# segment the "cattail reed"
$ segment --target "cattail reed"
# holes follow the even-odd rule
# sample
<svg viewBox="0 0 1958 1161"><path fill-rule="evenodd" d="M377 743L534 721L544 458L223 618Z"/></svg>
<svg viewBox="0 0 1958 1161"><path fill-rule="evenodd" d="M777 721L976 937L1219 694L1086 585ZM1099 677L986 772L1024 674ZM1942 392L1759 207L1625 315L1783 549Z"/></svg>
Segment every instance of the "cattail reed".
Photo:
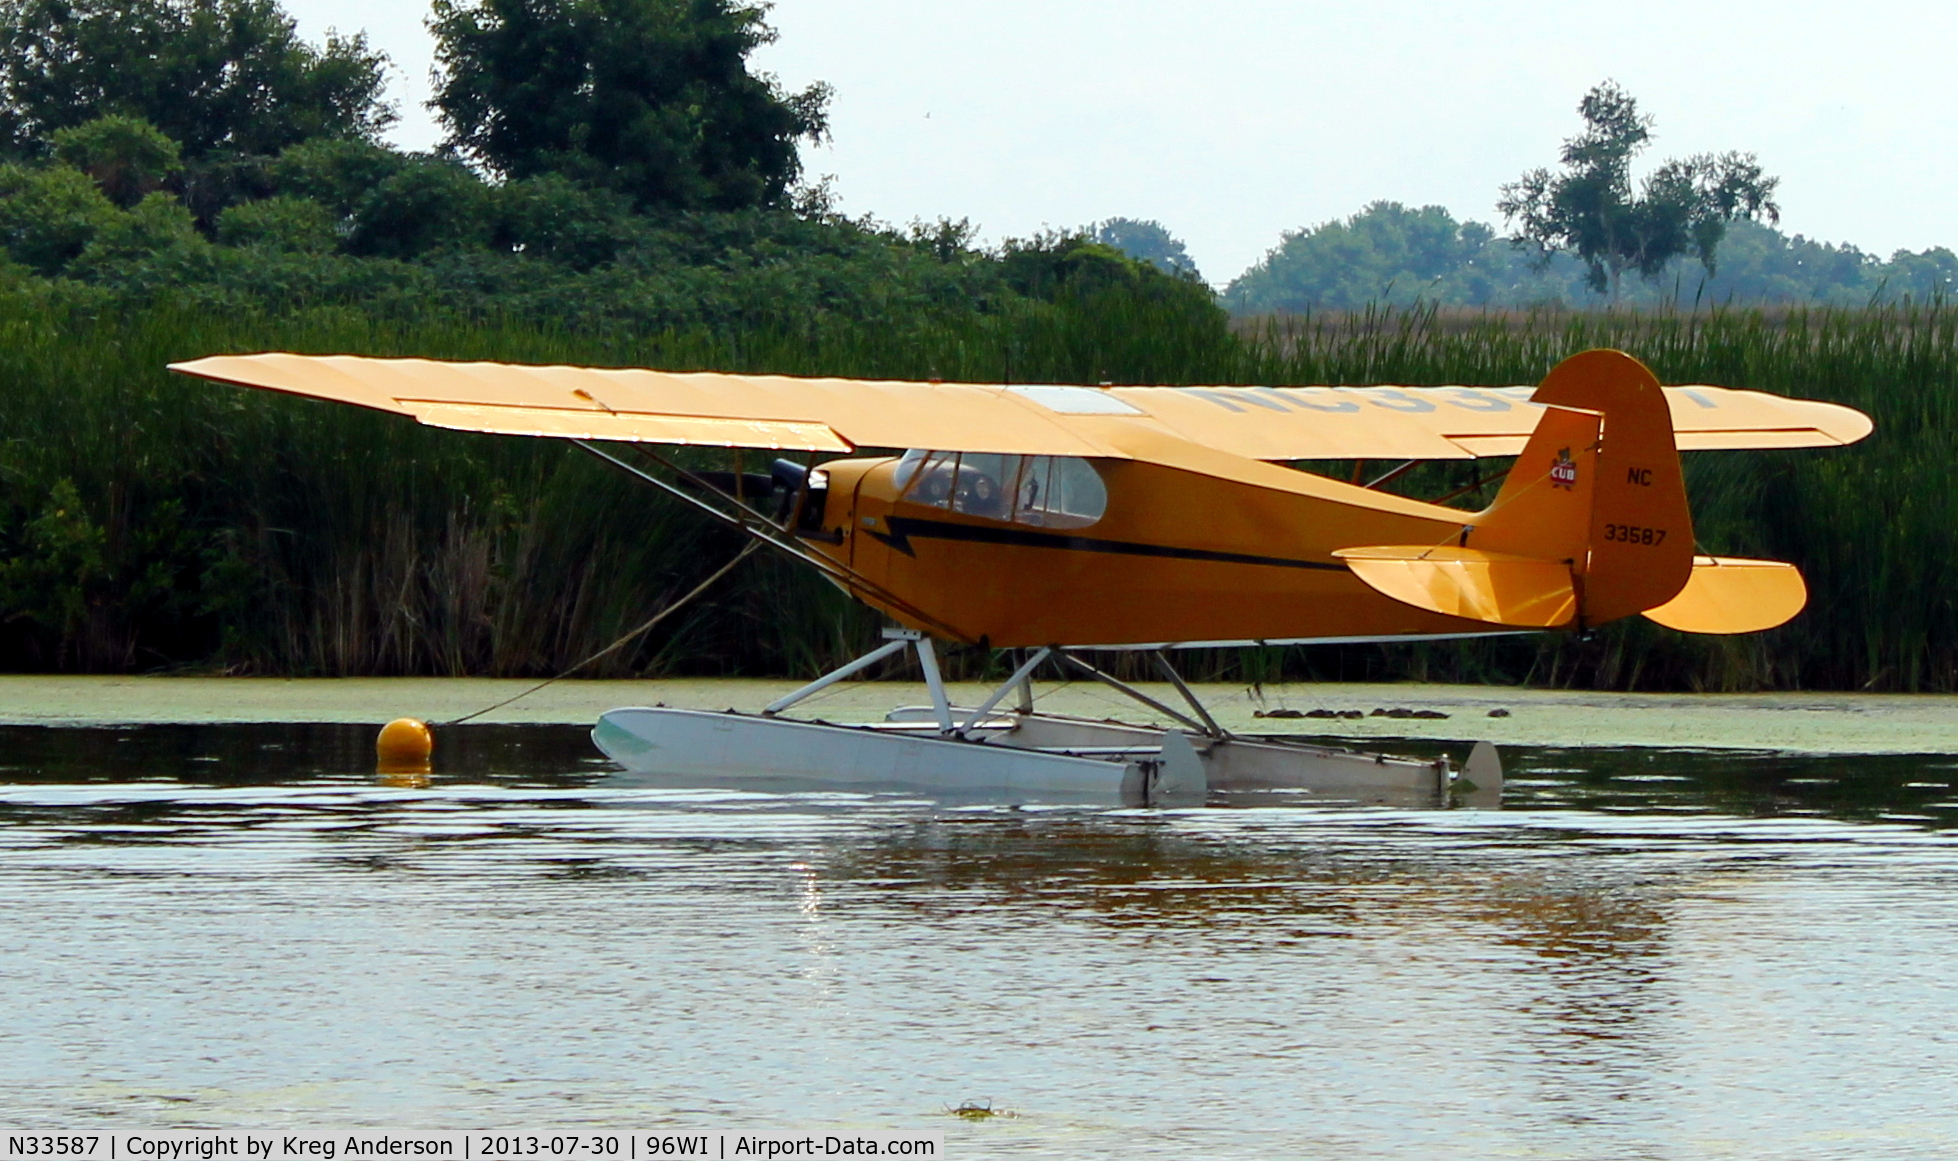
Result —
<svg viewBox="0 0 1958 1161"><path fill-rule="evenodd" d="M202 670L275 674L548 674L596 650L722 564L739 546L731 534L568 447L551 442L439 431L347 407L219 387L166 374L168 361L261 349L983 381L1089 383L1528 383L1575 350L1614 345L1644 358L1666 382L1703 382L1840 401L1872 413L1877 434L1847 450L1689 453L1688 477L1704 551L1793 560L1809 579L1810 608L1788 627L1742 638L1688 638L1633 619L1584 640L1544 635L1459 644L1230 649L1184 659L1193 677L1216 680L1419 678L1653 689L1958 689L1958 613L1947 581L1958 564L1958 312L1941 303L1853 310L1448 314L1429 309L1239 321L1123 294L924 317L905 327L781 321L737 331L571 332L503 318L385 318L338 306L272 317L54 302L18 289L0 293L0 669L80 671ZM595 668L594 674L803 675L855 654L876 638L877 619L794 565L757 556L685 614ZM1471 483L1493 465L1439 463L1402 478L1396 489L1433 498ZM1492 484L1453 501L1470 508L1493 492ZM969 654L954 661L977 675L988 659ZM1352 463L1310 466L1347 475Z"/></svg>

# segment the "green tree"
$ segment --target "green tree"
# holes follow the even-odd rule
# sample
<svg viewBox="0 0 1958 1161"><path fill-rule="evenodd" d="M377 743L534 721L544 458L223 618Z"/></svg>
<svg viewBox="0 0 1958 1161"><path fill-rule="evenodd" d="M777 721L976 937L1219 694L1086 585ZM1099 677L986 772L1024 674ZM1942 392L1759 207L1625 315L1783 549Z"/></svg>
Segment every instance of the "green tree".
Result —
<svg viewBox="0 0 1958 1161"><path fill-rule="evenodd" d="M1897 250L1883 269L1883 290L1892 298L1908 295L1921 302L1948 301L1958 295L1958 254L1945 247L1934 247L1919 253Z"/></svg>
<svg viewBox="0 0 1958 1161"><path fill-rule="evenodd" d="M1134 301L1173 306L1201 320L1224 317L1209 286L1182 273L1168 273L1149 262L1133 258L1083 232L1046 232L1027 239L1007 239L997 254L999 278L1020 295L1043 300L1083 302L1111 293Z"/></svg>
<svg viewBox="0 0 1958 1161"><path fill-rule="evenodd" d="M582 187L560 175L550 174L505 183L495 190L497 207L495 241L502 248L584 270L612 260L635 232L630 203L622 194Z"/></svg>
<svg viewBox="0 0 1958 1161"><path fill-rule="evenodd" d="M1502 187L1497 210L1518 227L1517 244L1536 247L1542 256L1558 250L1574 253L1585 266L1587 284L1595 291L1616 293L1625 270L1655 278L1674 259L1693 252L1711 275L1716 272L1715 253L1729 223L1741 218L1779 220L1773 194L1779 179L1766 176L1753 153L1702 154L1665 162L1646 177L1638 194L1633 191L1630 163L1651 141L1652 118L1639 112L1634 97L1608 80L1588 91L1577 108L1587 128L1562 146L1560 174L1541 167Z"/></svg>
<svg viewBox="0 0 1958 1161"><path fill-rule="evenodd" d="M7 164L0 167L0 239L11 257L43 274L56 274L83 252L96 235L115 220L119 212L90 177L71 167L58 165L40 169Z"/></svg>
<svg viewBox="0 0 1958 1161"><path fill-rule="evenodd" d="M344 216L351 215L370 193L409 164L408 157L367 141L336 139L317 139L296 145L282 152L270 166L271 181L281 193L314 200Z"/></svg>
<svg viewBox="0 0 1958 1161"><path fill-rule="evenodd" d="M112 115L54 132L51 141L56 159L92 176L111 201L124 208L133 207L183 168L178 144L147 121L135 117Z"/></svg>
<svg viewBox="0 0 1958 1161"><path fill-rule="evenodd" d="M270 198L245 202L229 207L217 218L215 232L219 242L236 246L258 246L274 250L301 253L327 253L338 245L335 214L325 206L308 198L277 196Z"/></svg>
<svg viewBox="0 0 1958 1161"><path fill-rule="evenodd" d="M1118 250L1134 259L1151 263L1167 273L1178 273L1198 276L1197 268L1181 240L1175 237L1159 221L1114 217L1095 224L1089 229L1095 241Z"/></svg>
<svg viewBox="0 0 1958 1161"><path fill-rule="evenodd" d="M1458 221L1442 206L1409 207L1398 202L1376 201L1350 217L1283 234L1279 245L1231 283L1223 295L1233 311L1244 313L1325 309L1356 310L1371 304L1409 305L1418 302L1481 306L1524 303L1559 297L1559 276L1568 281L1565 271L1531 271L1525 258L1506 245L1496 245L1493 229L1483 223Z"/></svg>
<svg viewBox="0 0 1958 1161"><path fill-rule="evenodd" d="M528 178L556 172L585 184L624 192L642 208L729 209L780 204L800 173L799 142L824 137L829 87L819 83L793 95L747 67L750 52L775 38L761 7L734 0L436 0L430 26L437 40L438 86L434 103L449 130L449 146L508 178Z"/></svg>
<svg viewBox="0 0 1958 1161"><path fill-rule="evenodd" d="M275 0L0 0L0 143L18 157L45 154L55 132L113 114L144 118L178 143L192 160L213 153L273 154L290 145L317 136L371 138L395 120L394 110L383 101L385 57L368 49L364 36L328 36L322 48L307 44Z"/></svg>
<svg viewBox="0 0 1958 1161"><path fill-rule="evenodd" d="M173 196L159 191L148 195L131 210L109 217L70 267L68 273L87 279L114 280L117 276L151 256L175 250L198 249L209 245L196 229L191 213Z"/></svg>
<svg viewBox="0 0 1958 1161"><path fill-rule="evenodd" d="M494 225L491 190L475 174L450 158L416 157L373 189L356 208L348 249L355 253L369 256L404 259L434 251L482 247L488 243Z"/></svg>

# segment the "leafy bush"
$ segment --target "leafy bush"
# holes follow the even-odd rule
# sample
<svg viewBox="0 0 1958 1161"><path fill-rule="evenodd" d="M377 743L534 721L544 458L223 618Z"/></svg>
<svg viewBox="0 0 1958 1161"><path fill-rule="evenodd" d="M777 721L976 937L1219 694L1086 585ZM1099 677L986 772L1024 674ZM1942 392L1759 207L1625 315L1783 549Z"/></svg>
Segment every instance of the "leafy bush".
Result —
<svg viewBox="0 0 1958 1161"><path fill-rule="evenodd" d="M172 196L160 192L150 194L130 211L118 214L106 221L70 268L72 273L85 278L94 274L111 280L126 268L158 254L172 251L201 249L209 245L196 229L194 221L188 210Z"/></svg>
<svg viewBox="0 0 1958 1161"><path fill-rule="evenodd" d="M113 202L124 208L132 207L183 169L178 144L148 122L134 117L111 115L53 133L51 139L55 159L90 175Z"/></svg>
<svg viewBox="0 0 1958 1161"><path fill-rule="evenodd" d="M322 254L333 250L339 242L335 216L326 206L307 198L281 195L261 200L243 202L227 208L217 219L215 231L218 242L232 246L259 246L300 253Z"/></svg>
<svg viewBox="0 0 1958 1161"><path fill-rule="evenodd" d="M302 142L281 152L268 168L272 186L285 195L313 199L348 218L372 191L409 164L407 156L365 141L323 138Z"/></svg>
<svg viewBox="0 0 1958 1161"><path fill-rule="evenodd" d="M356 254L402 259L411 258L436 250L485 247L493 234L491 192L478 177L456 162L433 158L412 158L361 198L355 209L347 249Z"/></svg>
<svg viewBox="0 0 1958 1161"><path fill-rule="evenodd" d="M88 175L64 165L35 168L7 164L0 167L0 238L11 258L43 274L56 274L78 257L102 229L117 218L118 210Z"/></svg>
<svg viewBox="0 0 1958 1161"><path fill-rule="evenodd" d="M585 271L610 261L644 228L634 221L629 200L609 191L588 189L559 175L550 174L508 182L497 189L493 237L497 246Z"/></svg>

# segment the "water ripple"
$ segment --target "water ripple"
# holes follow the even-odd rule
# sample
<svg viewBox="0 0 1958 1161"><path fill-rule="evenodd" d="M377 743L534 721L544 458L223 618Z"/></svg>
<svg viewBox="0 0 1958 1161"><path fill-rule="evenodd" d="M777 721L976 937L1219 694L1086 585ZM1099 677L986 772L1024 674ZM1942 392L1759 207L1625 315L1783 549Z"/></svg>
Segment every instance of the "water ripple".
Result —
<svg viewBox="0 0 1958 1161"><path fill-rule="evenodd" d="M247 778L227 762L148 766L123 780L45 763L0 792L0 1000L8 1013L0 1062L0 1119L14 1124L853 1126L944 1130L956 1157L1949 1157L1958 1146L1947 1078L1958 1070L1956 832L1913 818L1922 770L1896 765L1878 793L1805 799L1782 784L1816 772L1776 763L1629 782L1575 751L1520 757L1576 809L1524 787L1515 810L1436 812L1275 807L1169 812L938 806L907 797L658 790L615 784L566 742L558 759L497 756L418 788L310 766L297 744ZM987 1100L1018 1115L975 1125L943 1115L962 1100ZM1873 775L1839 759L1830 786L1866 786ZM1651 775L1649 754L1620 764Z"/></svg>

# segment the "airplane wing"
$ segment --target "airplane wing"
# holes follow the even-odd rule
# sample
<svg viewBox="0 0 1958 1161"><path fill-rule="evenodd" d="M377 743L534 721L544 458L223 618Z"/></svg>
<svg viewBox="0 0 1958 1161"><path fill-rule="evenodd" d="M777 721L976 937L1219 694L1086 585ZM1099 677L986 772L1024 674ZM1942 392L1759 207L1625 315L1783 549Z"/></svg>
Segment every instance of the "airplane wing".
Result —
<svg viewBox="0 0 1958 1161"><path fill-rule="evenodd" d="M1142 408L1185 439L1260 460L1367 459L1466 459L1519 454L1544 407L1529 400L1535 386L1445 387L1237 387L1115 388L1108 393ZM1693 385L1666 388L1678 448L1683 451L1841 446L1862 439L1873 430L1869 418L1854 408L1751 391Z"/></svg>
<svg viewBox="0 0 1958 1161"><path fill-rule="evenodd" d="M968 385L459 362L271 353L212 357L172 365L173 370L222 382L338 401L412 416L426 425L494 433L637 442L838 452L864 447L988 451L1016 454L1128 458L1011 389Z"/></svg>
<svg viewBox="0 0 1958 1161"><path fill-rule="evenodd" d="M502 364L269 353L210 357L172 365L172 369L211 380L337 401L408 415L429 426L506 434L677 444L836 452L871 447L1132 459L1133 436L1151 432L1251 460L1374 459L1468 459L1518 454L1542 413L1529 387L1143 387L1001 386ZM1873 429L1868 417L1849 407L1740 390L1690 385L1667 388L1680 450L1838 446L1859 440Z"/></svg>

